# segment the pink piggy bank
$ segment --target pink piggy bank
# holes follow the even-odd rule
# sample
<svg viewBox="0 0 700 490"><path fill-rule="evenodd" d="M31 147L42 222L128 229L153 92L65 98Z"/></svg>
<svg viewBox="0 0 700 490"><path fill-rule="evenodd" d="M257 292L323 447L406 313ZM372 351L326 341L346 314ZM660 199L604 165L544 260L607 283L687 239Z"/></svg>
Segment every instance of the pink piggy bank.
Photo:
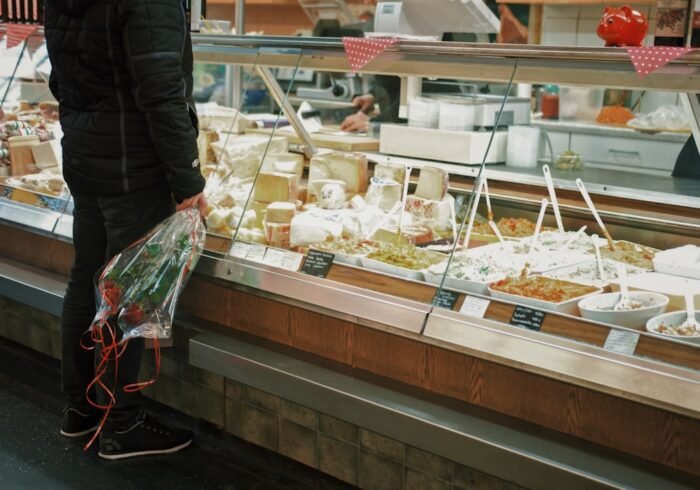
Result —
<svg viewBox="0 0 700 490"><path fill-rule="evenodd" d="M646 17L638 11L633 9L629 6L623 6L619 8L606 7L602 18L597 29L597 36L606 41L606 47L641 46L642 42L646 35L648 30L648 22Z"/></svg>

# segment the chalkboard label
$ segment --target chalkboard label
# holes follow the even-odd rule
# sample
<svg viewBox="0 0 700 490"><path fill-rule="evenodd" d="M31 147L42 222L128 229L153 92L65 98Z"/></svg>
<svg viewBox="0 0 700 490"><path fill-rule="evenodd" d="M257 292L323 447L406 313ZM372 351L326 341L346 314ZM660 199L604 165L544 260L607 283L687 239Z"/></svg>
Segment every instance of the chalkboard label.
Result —
<svg viewBox="0 0 700 490"><path fill-rule="evenodd" d="M522 327L532 330L538 331L540 330L546 315L544 312L534 309L518 305L516 306L510 321L510 324L515 326Z"/></svg>
<svg viewBox="0 0 700 490"><path fill-rule="evenodd" d="M310 250L307 256L301 271L305 274L321 278L325 278L327 275L333 263L334 258L334 254L314 250Z"/></svg>
<svg viewBox="0 0 700 490"><path fill-rule="evenodd" d="M433 302L434 306L445 308L451 310L453 309L459 297L459 293L447 290L441 290L436 293Z"/></svg>

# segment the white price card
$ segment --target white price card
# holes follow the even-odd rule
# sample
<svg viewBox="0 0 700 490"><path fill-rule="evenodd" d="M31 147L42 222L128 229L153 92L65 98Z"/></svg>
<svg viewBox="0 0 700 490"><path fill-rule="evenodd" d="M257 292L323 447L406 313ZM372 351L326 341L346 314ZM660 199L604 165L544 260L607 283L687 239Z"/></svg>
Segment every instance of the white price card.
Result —
<svg viewBox="0 0 700 490"><path fill-rule="evenodd" d="M264 258L264 263L269 266L281 268L281 265L284 258L285 253L281 250L276 249L272 248L268 248Z"/></svg>
<svg viewBox="0 0 700 490"><path fill-rule="evenodd" d="M264 258L266 253L267 248L263 245L255 244L251 244L250 249L247 255L247 260L255 262L264 262Z"/></svg>
<svg viewBox="0 0 700 490"><path fill-rule="evenodd" d="M611 329L604 346L605 350L624 354L633 355L636 349L640 336L639 332L624 331L626 330Z"/></svg>
<svg viewBox="0 0 700 490"><path fill-rule="evenodd" d="M242 242L235 242L232 246L229 252L229 255L238 258L246 259L251 247L250 244Z"/></svg>
<svg viewBox="0 0 700 490"><path fill-rule="evenodd" d="M300 268L304 259L304 255L299 253L293 252L284 252L281 262L280 267L283 269L297 272Z"/></svg>
<svg viewBox="0 0 700 490"><path fill-rule="evenodd" d="M460 309L460 313L464 315L481 319L484 318L486 312L490 304L489 300L471 296L467 295L461 308Z"/></svg>

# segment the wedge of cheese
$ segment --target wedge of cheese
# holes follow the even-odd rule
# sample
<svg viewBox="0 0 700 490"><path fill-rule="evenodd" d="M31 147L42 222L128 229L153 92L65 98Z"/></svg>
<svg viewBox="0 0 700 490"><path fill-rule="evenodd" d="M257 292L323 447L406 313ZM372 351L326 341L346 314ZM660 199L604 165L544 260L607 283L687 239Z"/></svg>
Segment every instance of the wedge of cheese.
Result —
<svg viewBox="0 0 700 490"><path fill-rule="evenodd" d="M338 213L316 209L313 209L296 216L292 221L290 235L290 243L291 247L304 247L315 243L319 243L334 238L336 239L342 237L343 227L343 223L342 216Z"/></svg>
<svg viewBox="0 0 700 490"><path fill-rule="evenodd" d="M447 195L449 184L449 175L445 170L435 167L423 167L420 172L419 181L415 192L415 196L426 200L435 201L440 201Z"/></svg>
<svg viewBox="0 0 700 490"><path fill-rule="evenodd" d="M382 180L376 177L373 177L366 195L365 200L367 204L377 206L385 212L389 212L397 202L400 202L403 196L402 194L403 186L392 180Z"/></svg>
<svg viewBox="0 0 700 490"><path fill-rule="evenodd" d="M441 200L430 200L419 197L416 195L407 196L405 211L411 214L413 224L420 225L426 226L432 229L440 229L451 228L454 218L453 214L454 198L448 194Z"/></svg>
<svg viewBox="0 0 700 490"><path fill-rule="evenodd" d="M283 223L290 224L296 213L296 207L295 203L283 202L273 202L266 208L266 217L265 219L267 223Z"/></svg>
<svg viewBox="0 0 700 490"><path fill-rule="evenodd" d="M406 168L404 165L395 163L377 163L374 168L373 177L383 180L387 180L396 182L402 185L405 181Z"/></svg>
<svg viewBox="0 0 700 490"><path fill-rule="evenodd" d="M318 180L340 180L346 183L346 192L351 193L362 193L366 191L368 184L368 163L366 157L363 155L352 153L331 153L327 154L314 156L311 160L309 174L309 180L310 184Z"/></svg>
<svg viewBox="0 0 700 490"><path fill-rule="evenodd" d="M272 203L273 202L294 202L297 200L299 184L299 180L298 175L275 172L261 172L258 176L254 190L254 200L260 202Z"/></svg>
<svg viewBox="0 0 700 490"><path fill-rule="evenodd" d="M266 172L276 172L297 175L301 180L304 168L304 156L299 154L289 153L280 153L276 154L267 154L263 160L261 171Z"/></svg>

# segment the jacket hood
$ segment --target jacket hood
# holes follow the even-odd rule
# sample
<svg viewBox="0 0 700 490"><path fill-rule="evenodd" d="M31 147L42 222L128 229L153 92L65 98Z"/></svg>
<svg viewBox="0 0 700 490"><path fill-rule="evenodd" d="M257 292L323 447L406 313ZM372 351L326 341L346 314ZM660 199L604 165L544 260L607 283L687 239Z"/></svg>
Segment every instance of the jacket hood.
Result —
<svg viewBox="0 0 700 490"><path fill-rule="evenodd" d="M50 6L63 14L71 16L79 16L83 14L93 2L93 0L46 0Z"/></svg>

